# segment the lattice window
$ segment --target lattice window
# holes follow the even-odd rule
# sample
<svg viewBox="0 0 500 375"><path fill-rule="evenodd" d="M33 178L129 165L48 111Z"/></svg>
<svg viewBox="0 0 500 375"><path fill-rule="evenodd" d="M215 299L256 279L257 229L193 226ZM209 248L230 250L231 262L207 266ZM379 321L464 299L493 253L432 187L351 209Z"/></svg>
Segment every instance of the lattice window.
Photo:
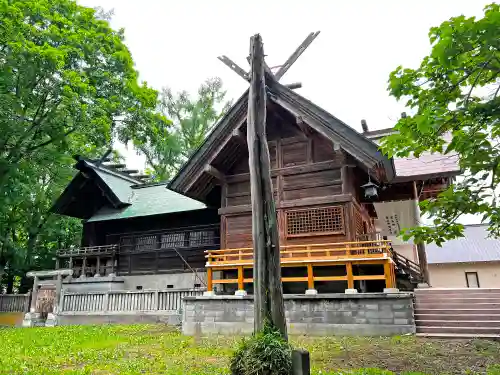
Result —
<svg viewBox="0 0 500 375"><path fill-rule="evenodd" d="M356 235L360 235L364 234L365 230L364 228L363 219L359 209L356 208L355 211L355 221L356 231Z"/></svg>
<svg viewBox="0 0 500 375"><path fill-rule="evenodd" d="M161 237L161 247L162 249L184 247L185 235L184 231L180 233L173 233L163 234Z"/></svg>
<svg viewBox="0 0 500 375"><path fill-rule="evenodd" d="M148 235L150 236L146 236L136 237L135 248L136 251L142 251L151 250L156 248L156 242L157 236L155 235Z"/></svg>
<svg viewBox="0 0 500 375"><path fill-rule="evenodd" d="M206 231L194 231L190 233L189 246L192 247L210 245L214 244L214 232L209 230L210 231L204 230Z"/></svg>
<svg viewBox="0 0 500 375"><path fill-rule="evenodd" d="M331 207L317 208L298 210L291 210L286 212L287 230L287 236L291 237L298 236L302 236L322 234L343 234L345 230L344 221L344 211L342 206L333 206Z"/></svg>

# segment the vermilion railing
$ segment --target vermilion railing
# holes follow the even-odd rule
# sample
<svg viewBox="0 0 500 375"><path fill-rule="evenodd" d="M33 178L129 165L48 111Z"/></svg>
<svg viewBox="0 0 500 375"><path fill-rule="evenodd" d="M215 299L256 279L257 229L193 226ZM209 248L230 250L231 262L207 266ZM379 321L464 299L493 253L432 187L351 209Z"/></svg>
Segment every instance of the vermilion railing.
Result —
<svg viewBox="0 0 500 375"><path fill-rule="evenodd" d="M383 240L375 241L364 241L333 243L298 245L286 245L280 247L280 256L282 264L291 263L300 263L337 261L367 259L377 259L390 257L390 245L389 241ZM249 265L253 264L253 248L235 248L237 249L206 250L207 267L212 267L234 265Z"/></svg>

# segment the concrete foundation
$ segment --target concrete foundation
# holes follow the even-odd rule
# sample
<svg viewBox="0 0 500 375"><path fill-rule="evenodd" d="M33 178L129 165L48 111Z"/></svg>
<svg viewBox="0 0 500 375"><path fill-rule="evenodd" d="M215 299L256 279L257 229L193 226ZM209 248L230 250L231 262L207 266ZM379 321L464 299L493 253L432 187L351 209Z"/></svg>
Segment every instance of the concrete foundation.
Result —
<svg viewBox="0 0 500 375"><path fill-rule="evenodd" d="M289 333L294 334L320 336L341 335L385 336L406 334L415 332L412 297L411 293L360 293L352 294L285 295L285 307ZM253 332L254 309L252 296L216 296L212 297L185 297L182 324L182 332L187 335L194 335L197 329L203 334L248 334Z"/></svg>
<svg viewBox="0 0 500 375"><path fill-rule="evenodd" d="M150 324L161 323L180 327L182 315L178 312L164 312L156 311L152 312L142 311L136 312L95 312L64 312L57 316L57 325L87 325L110 324Z"/></svg>
<svg viewBox="0 0 500 375"><path fill-rule="evenodd" d="M91 277L69 278L63 281L63 291L66 293L80 293L95 292L114 291L118 291L125 290L125 277L109 276L104 276L102 277Z"/></svg>

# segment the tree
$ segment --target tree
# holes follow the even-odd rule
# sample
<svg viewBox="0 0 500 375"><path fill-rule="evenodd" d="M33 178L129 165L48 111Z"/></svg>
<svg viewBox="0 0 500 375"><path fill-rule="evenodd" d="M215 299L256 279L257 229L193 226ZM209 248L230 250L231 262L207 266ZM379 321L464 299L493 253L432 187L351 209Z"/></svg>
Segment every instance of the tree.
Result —
<svg viewBox="0 0 500 375"><path fill-rule="evenodd" d="M391 73L389 83L390 94L398 99L404 98L414 114L400 119L396 126L397 133L386 138L381 148L391 156L407 156L413 153L417 157L424 152L440 152L446 157L457 155L463 176L435 199L422 202L421 209L433 219L433 227L418 227L405 230L404 238L414 237L416 241L433 242L440 244L445 240L463 235L463 226L456 221L464 214L480 215L483 222L488 223L490 234L500 236L500 204L496 190L500 180L500 8L497 3L485 6L483 18L477 19L463 16L455 17L430 30L429 36L432 49L430 55L424 58L417 70L399 67Z"/></svg>
<svg viewBox="0 0 500 375"><path fill-rule="evenodd" d="M47 212L54 200L67 184L74 173L71 155L81 154L91 157L101 155L113 140L146 139L151 123L159 124L169 122L158 111L158 92L139 82L130 53L124 43L123 30L117 31L111 29L106 19L109 14L80 6L73 0L0 0L0 269L4 271L3 279L7 290L12 289L12 277L21 277L31 268L48 268L52 266L56 248L79 244L80 224L78 220L51 215Z"/></svg>
<svg viewBox="0 0 500 375"><path fill-rule="evenodd" d="M231 107L231 102L225 100L226 94L220 78L212 78L207 80L199 87L197 97L193 100L186 91L175 94L168 88L164 88L161 95L160 108L165 117L173 119L173 123L167 123L159 121L150 129L146 141L137 140L134 146L145 155L149 169L148 173L154 175L156 180L167 180L173 176L180 167L201 144L213 126L227 111Z"/></svg>
<svg viewBox="0 0 500 375"><path fill-rule="evenodd" d="M123 43L123 30L113 31L106 20L96 19L94 10L80 6L74 0L0 0L0 106L0 186L22 160L28 160L39 150L49 145L55 145L58 151L66 151L68 137L73 136L95 145L109 143L113 134L122 140L144 136L145 126L156 116L157 92L138 82L129 51Z"/></svg>

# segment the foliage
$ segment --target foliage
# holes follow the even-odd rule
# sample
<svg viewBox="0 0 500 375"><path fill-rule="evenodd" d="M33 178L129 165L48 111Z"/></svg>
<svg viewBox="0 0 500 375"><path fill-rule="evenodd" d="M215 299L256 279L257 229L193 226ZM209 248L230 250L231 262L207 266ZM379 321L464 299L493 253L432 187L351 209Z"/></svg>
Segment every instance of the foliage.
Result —
<svg viewBox="0 0 500 375"><path fill-rule="evenodd" d="M230 357L241 338L232 336L215 336L199 339L183 336L172 328L162 325L105 325L101 326L63 326L52 328L0 329L0 374L56 375L61 374L81 375L85 374L128 375L148 374L153 375L218 375L229 374ZM306 348L311 354L313 375L344 374L356 375L367 374L394 374L456 374L460 373L485 374L490 367L488 375L500 375L499 368L491 365L499 362L498 355L500 343L489 340L440 340L408 336L396 340L384 337L290 337L294 346Z"/></svg>
<svg viewBox="0 0 500 375"><path fill-rule="evenodd" d="M500 180L500 8L497 3L485 7L483 18L455 17L430 30L429 37L432 48L430 55L425 57L417 70L399 67L391 73L389 83L390 94L398 99L404 98L414 114L400 119L396 126L398 133L386 138L382 146L383 150L393 156L403 157L413 154L417 157L426 151L444 153L443 159L458 157L460 167L465 175L433 200L421 203L422 212L430 215L434 224L434 228L424 227L407 229L404 238L414 237L418 241L441 243L445 240L462 235L463 227L455 221L464 214L480 214L484 223L488 223L491 234L500 236L500 204L496 190Z"/></svg>
<svg viewBox="0 0 500 375"><path fill-rule="evenodd" d="M138 82L138 74L135 70L131 56L123 41L123 30L117 31L111 29L106 18L110 15L80 6L73 0L0 0L0 269L5 270L4 280L10 290L14 278L32 268L53 266L54 248L79 243L79 222L68 218L54 217L47 212L56 197L69 181L73 173L71 154L81 154L91 157L102 154L112 140L145 139L150 122L167 123L166 119L157 112L157 92Z"/></svg>
<svg viewBox="0 0 500 375"><path fill-rule="evenodd" d="M279 330L266 323L261 331L253 335L251 338L243 339L240 345L235 352L231 360L231 371L233 375L287 375L291 374L292 362L291 356L292 352L292 347L282 336Z"/></svg>
<svg viewBox="0 0 500 375"><path fill-rule="evenodd" d="M231 102L225 100L226 95L220 78L210 78L199 87L197 97L192 100L186 91L175 94L168 88L164 88L161 94L161 102L160 109L165 117L173 119L173 123L155 122L149 130L147 140L139 139L135 141L135 146L146 158L149 169L148 173L153 174L156 180L168 180L175 174L180 167L201 144L213 126L227 111L231 107Z"/></svg>

